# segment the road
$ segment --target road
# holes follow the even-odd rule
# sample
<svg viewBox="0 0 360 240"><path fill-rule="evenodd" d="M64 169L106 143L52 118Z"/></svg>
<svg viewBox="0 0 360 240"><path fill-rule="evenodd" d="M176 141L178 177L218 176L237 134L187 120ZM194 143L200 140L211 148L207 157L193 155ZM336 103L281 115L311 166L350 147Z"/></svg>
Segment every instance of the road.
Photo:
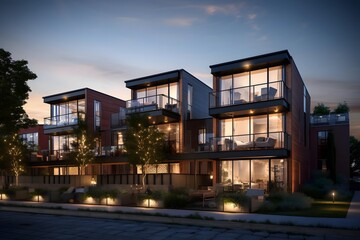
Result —
<svg viewBox="0 0 360 240"><path fill-rule="evenodd" d="M9 239L24 239L28 240L39 239L85 239L89 240L98 239L104 240L127 239L135 240L146 239L156 239L154 240L168 239L175 240L186 239L190 240L195 239L229 240L236 239L250 239L254 240L259 239L340 239L344 240L348 238L332 236L314 236L298 234L257 231L253 231L241 229L231 229L208 227L202 227L148 222L110 219L80 217L40 214L0 211L0 239L6 240Z"/></svg>

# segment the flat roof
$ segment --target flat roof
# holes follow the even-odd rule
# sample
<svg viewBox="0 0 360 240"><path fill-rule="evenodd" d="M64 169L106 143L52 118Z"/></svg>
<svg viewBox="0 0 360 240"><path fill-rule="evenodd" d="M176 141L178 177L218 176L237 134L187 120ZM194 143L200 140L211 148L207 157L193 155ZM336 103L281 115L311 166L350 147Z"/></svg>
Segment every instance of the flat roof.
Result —
<svg viewBox="0 0 360 240"><path fill-rule="evenodd" d="M217 64L209 66L213 75L220 75L231 74L239 72L252 70L261 68L269 66L272 66L284 63L289 63L292 58L287 50L280 51L251 57L222 63Z"/></svg>

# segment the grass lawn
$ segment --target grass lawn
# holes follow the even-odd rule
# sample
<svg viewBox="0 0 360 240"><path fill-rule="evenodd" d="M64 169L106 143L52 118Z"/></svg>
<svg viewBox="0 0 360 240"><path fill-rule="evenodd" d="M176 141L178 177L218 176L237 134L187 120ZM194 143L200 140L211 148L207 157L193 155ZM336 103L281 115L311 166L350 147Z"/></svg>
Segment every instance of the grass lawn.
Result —
<svg viewBox="0 0 360 240"><path fill-rule="evenodd" d="M342 218L346 217L347 213L350 203L350 201L335 201L335 204L331 201L315 200L313 203L311 208L303 210L293 211L287 211L265 212L257 212L260 213L270 214L281 215L295 216L316 217L340 218Z"/></svg>

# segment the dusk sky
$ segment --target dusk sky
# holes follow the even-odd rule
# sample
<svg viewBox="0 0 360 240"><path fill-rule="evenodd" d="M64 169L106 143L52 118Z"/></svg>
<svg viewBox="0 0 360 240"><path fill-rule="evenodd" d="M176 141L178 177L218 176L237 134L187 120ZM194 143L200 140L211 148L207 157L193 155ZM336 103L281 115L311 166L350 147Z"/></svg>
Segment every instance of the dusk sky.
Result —
<svg viewBox="0 0 360 240"><path fill-rule="evenodd" d="M42 1L32 0L0 0L1 7L0 22L0 47L12 53L13 60L25 59L29 62L28 66L39 78L29 82L32 92L25 108L30 117L38 119L41 124L44 117L50 116L49 105L43 103L42 96L88 87L125 100L130 99L130 90L125 88L125 80L183 68L210 86L212 82L209 65L215 64L287 49L293 57L312 98L312 108L320 101L333 108L340 102L346 101L350 108L351 126L350 133L360 139L360 70L358 58L360 54L360 1L319 1L313 0L289 1L188 1L184 0L170 1L124 1L46 0Z"/></svg>

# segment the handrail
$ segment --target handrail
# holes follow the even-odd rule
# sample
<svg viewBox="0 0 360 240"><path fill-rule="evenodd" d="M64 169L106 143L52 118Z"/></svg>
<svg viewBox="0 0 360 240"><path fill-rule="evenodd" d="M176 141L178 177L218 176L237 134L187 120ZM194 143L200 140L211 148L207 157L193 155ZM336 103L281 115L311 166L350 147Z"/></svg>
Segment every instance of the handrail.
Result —
<svg viewBox="0 0 360 240"><path fill-rule="evenodd" d="M46 129L50 128L61 127L69 125L77 125L80 119L84 120L85 118L85 113L83 112L75 112L66 114L52 116L50 117L44 118L44 128Z"/></svg>
<svg viewBox="0 0 360 240"><path fill-rule="evenodd" d="M276 132L260 133L253 134L231 135L227 136L215 137L209 139L209 142L206 143L208 146L205 151L220 151L241 150L247 150L257 148L275 148L273 149L286 148L286 150L289 146L288 140L289 142L288 133L281 131Z"/></svg>
<svg viewBox="0 0 360 240"><path fill-rule="evenodd" d="M242 87L234 88L227 89L209 93L209 106L210 108L226 106L242 104L254 102L271 100L273 99L286 98L286 83L282 80L266 83L251 85Z"/></svg>

